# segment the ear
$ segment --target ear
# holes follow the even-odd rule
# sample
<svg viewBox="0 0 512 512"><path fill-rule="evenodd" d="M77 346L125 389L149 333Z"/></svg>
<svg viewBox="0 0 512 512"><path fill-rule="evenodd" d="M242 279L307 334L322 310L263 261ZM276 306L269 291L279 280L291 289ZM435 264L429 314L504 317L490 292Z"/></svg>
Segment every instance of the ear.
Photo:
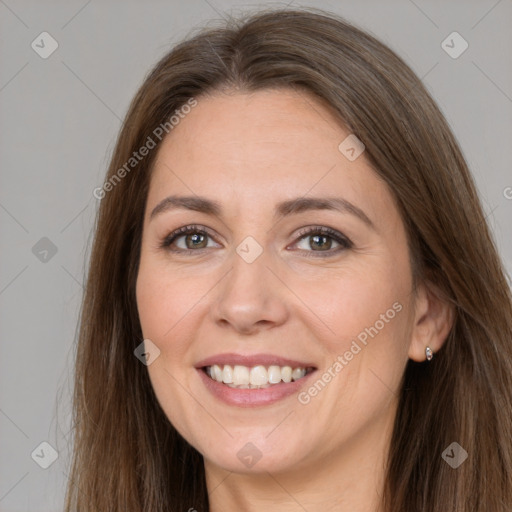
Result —
<svg viewBox="0 0 512 512"><path fill-rule="evenodd" d="M420 284L418 287L415 298L415 310L414 321L411 332L411 339L408 354L409 358L417 362L421 362L426 360L425 350L427 346L431 348L434 354L442 347L453 325L455 315L453 306L445 300L441 299L441 294L431 285Z"/></svg>

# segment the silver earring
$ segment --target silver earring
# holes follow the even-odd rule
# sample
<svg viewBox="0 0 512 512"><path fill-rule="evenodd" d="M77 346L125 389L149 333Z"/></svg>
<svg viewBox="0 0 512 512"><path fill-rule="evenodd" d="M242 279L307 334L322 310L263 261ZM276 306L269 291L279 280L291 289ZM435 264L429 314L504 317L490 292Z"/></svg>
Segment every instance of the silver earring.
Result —
<svg viewBox="0 0 512 512"><path fill-rule="evenodd" d="M433 352L432 350L428 345L425 350L426 357L427 361L431 361L433 358Z"/></svg>

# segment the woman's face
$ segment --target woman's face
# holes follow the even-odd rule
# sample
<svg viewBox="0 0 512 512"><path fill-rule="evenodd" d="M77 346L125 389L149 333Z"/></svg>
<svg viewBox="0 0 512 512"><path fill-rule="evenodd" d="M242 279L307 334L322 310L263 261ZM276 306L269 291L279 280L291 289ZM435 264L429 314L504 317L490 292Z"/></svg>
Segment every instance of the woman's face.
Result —
<svg viewBox="0 0 512 512"><path fill-rule="evenodd" d="M408 356L414 310L410 264L405 229L390 193L359 151L347 132L321 103L309 96L292 91L276 90L202 97L159 147L147 200L136 299L148 352L161 351L147 369L161 408L181 435L205 457L207 464L238 472L281 471L311 467L388 433L396 411L397 392ZM176 230L192 225L190 231L169 237Z"/></svg>

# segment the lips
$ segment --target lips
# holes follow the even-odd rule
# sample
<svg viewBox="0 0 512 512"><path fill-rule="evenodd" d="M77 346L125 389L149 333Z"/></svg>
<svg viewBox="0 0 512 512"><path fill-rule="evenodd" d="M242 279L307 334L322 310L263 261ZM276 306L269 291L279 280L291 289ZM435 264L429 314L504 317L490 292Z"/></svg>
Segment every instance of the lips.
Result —
<svg viewBox="0 0 512 512"><path fill-rule="evenodd" d="M222 366L227 365L234 366L236 365L249 367L262 366L267 367L273 365L282 367L287 366L294 368L317 368L313 363L306 361L293 360L288 358L270 354L263 354L245 355L233 353L225 353L212 356L198 362L195 366L198 369L216 365Z"/></svg>
<svg viewBox="0 0 512 512"><path fill-rule="evenodd" d="M196 368L206 388L216 397L223 402L235 406L246 407L268 405L285 398L299 391L305 384L316 370L316 366L309 362L296 360L270 354L263 354L245 355L229 353L208 357L196 364ZM290 377L285 379L284 372L279 381L271 383L271 373L268 369L278 373L285 368L290 370ZM225 381L223 370L234 374ZM248 383L237 384L246 373L245 379ZM235 370L241 373L242 377L234 375ZM263 379L254 381L255 373L257 379ZM263 383L266 377L269 382Z"/></svg>

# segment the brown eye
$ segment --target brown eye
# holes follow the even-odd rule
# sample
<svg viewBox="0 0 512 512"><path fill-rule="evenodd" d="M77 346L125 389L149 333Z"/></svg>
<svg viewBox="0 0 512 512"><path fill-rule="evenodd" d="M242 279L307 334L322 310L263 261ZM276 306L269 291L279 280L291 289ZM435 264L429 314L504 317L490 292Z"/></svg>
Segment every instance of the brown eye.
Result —
<svg viewBox="0 0 512 512"><path fill-rule="evenodd" d="M333 239L328 236L322 235L315 235L307 237L310 239L310 244L309 244L312 249L319 248L322 250L325 249L327 250L331 248L333 240Z"/></svg>
<svg viewBox="0 0 512 512"><path fill-rule="evenodd" d="M184 235L185 240L185 244L188 249L203 248L207 246L207 241L205 246L205 240L207 240L207 235L200 233L192 233L194 234Z"/></svg>
<svg viewBox="0 0 512 512"><path fill-rule="evenodd" d="M321 256L325 257L336 254L344 250L351 248L353 244L349 239L337 231L327 227L315 227L313 228L307 228L299 233L299 240L297 244L306 241L305 247L299 247L299 249L309 253L317 253L314 257ZM333 249L333 243L337 244ZM312 254L308 254L308 256L313 256ZM326 253L325 255L321 253Z"/></svg>
<svg viewBox="0 0 512 512"><path fill-rule="evenodd" d="M212 238L207 231L197 226L185 226L169 234L161 243L160 247L175 252L179 252L196 251L208 248L208 239Z"/></svg>

